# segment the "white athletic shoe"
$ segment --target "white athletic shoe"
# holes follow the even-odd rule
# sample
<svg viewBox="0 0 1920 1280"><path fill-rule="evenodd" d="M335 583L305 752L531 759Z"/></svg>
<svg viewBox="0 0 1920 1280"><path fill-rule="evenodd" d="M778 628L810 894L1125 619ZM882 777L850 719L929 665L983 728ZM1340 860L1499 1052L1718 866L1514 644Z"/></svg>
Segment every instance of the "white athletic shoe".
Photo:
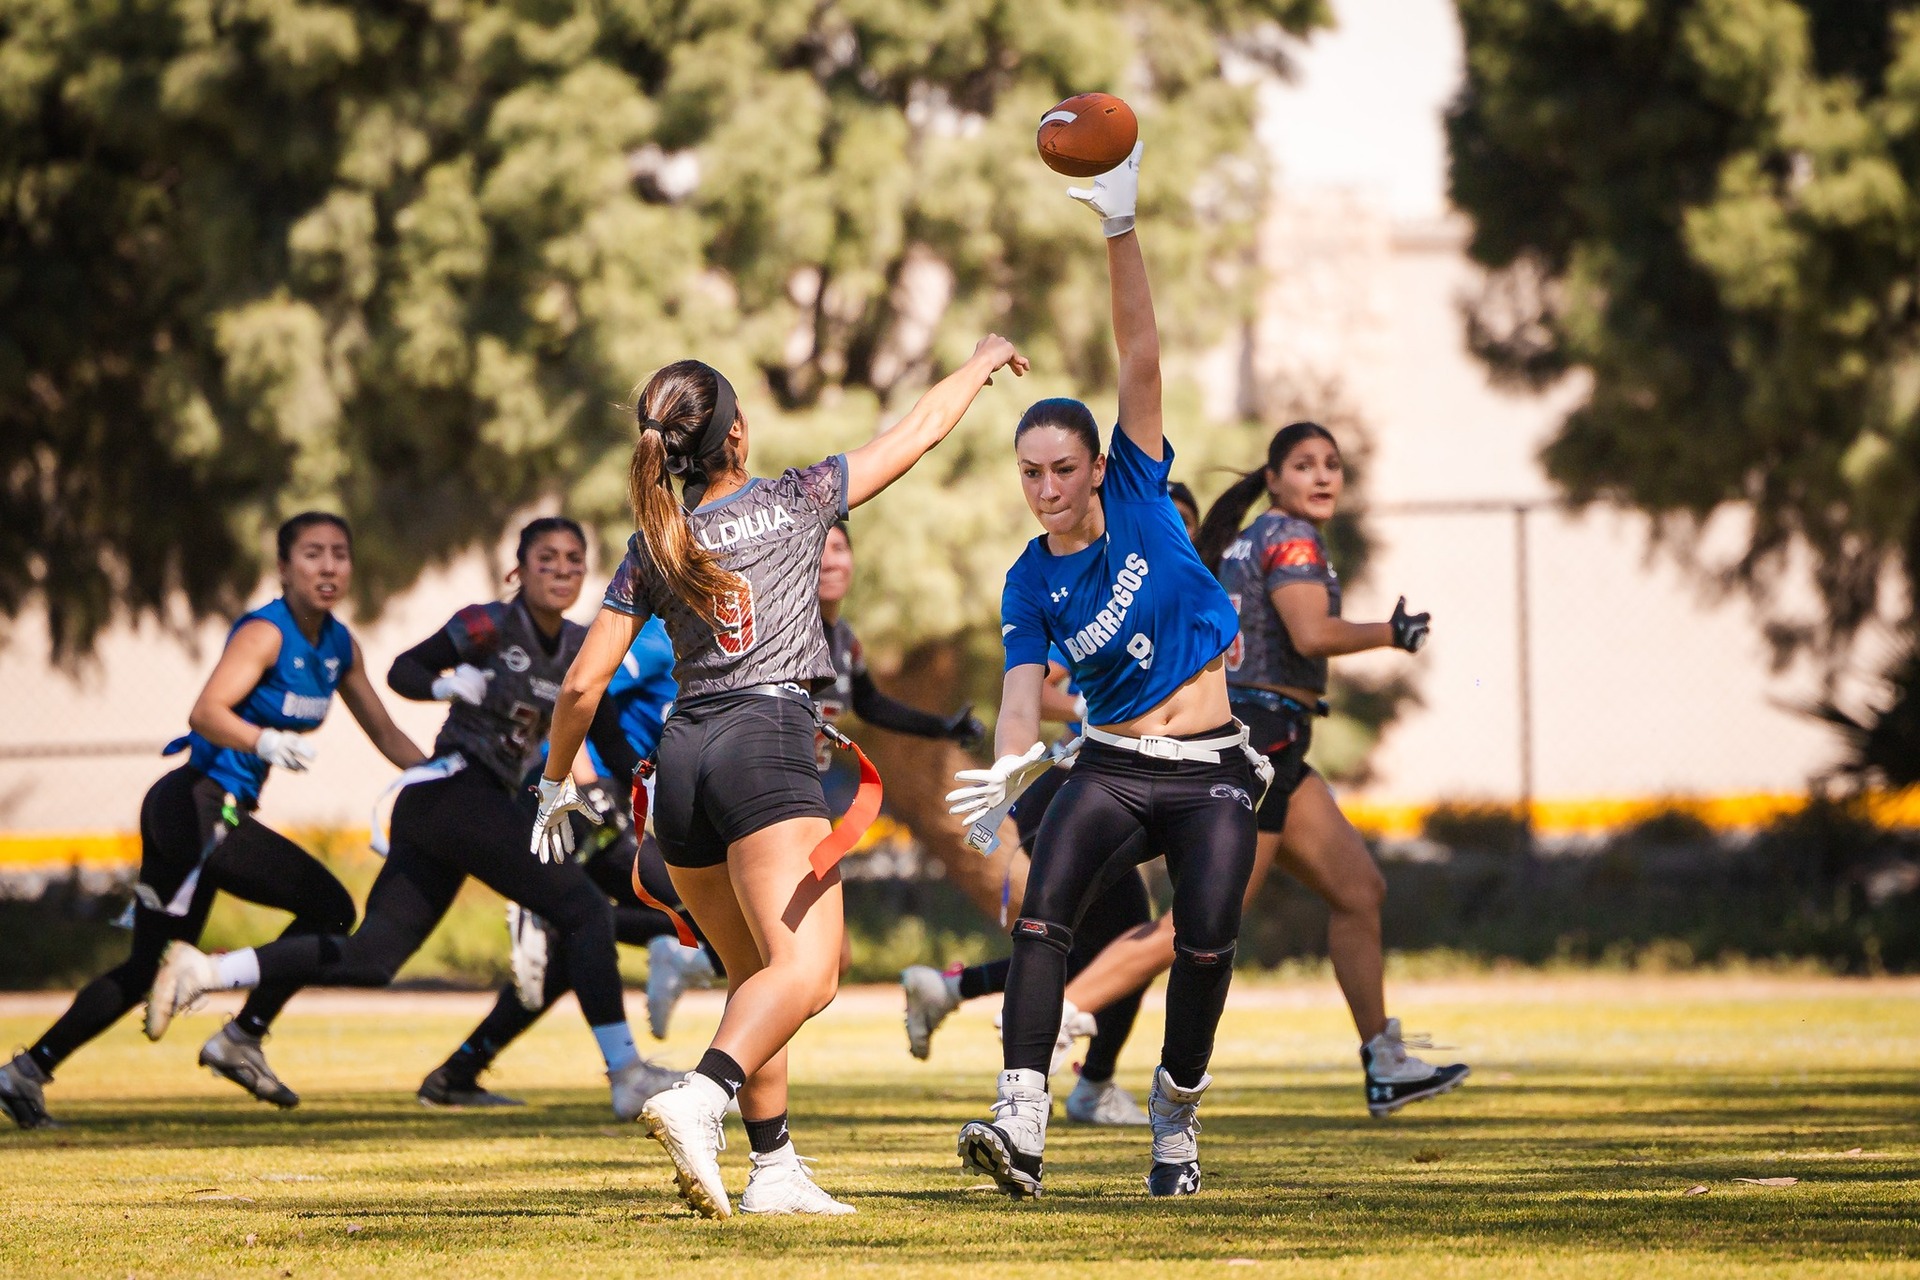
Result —
<svg viewBox="0 0 1920 1280"><path fill-rule="evenodd" d="M906 1003L905 1024L911 1056L923 1061L929 1058L932 1033L961 1004L957 980L929 966L915 965L902 970L900 977Z"/></svg>
<svg viewBox="0 0 1920 1280"><path fill-rule="evenodd" d="M799 1155L789 1142L778 1151L764 1155L756 1152L751 1155L752 1172L740 1203L741 1212L751 1214L793 1214L848 1215L856 1213L854 1206L836 1200L814 1182L806 1165L812 1161Z"/></svg>
<svg viewBox="0 0 1920 1280"><path fill-rule="evenodd" d="M248 1035L234 1022L230 1021L203 1045L198 1058L199 1064L240 1086L258 1099L284 1109L295 1108L299 1102L299 1096L277 1077L265 1059L262 1039Z"/></svg>
<svg viewBox="0 0 1920 1280"><path fill-rule="evenodd" d="M608 1072L613 1111L620 1120L631 1122L639 1117L645 1103L654 1096L672 1087L683 1078L683 1074L657 1065L642 1058L616 1072Z"/></svg>
<svg viewBox="0 0 1920 1280"><path fill-rule="evenodd" d="M674 1009L687 987L711 988L717 976L705 947L684 947L672 935L662 935L651 940L648 945L647 1007L651 1034L657 1039L666 1039Z"/></svg>
<svg viewBox="0 0 1920 1280"><path fill-rule="evenodd" d="M506 906L506 921L511 943L511 970L519 1003L530 1012L540 1012L545 1006L544 985L551 948L546 922L534 913L509 900Z"/></svg>
<svg viewBox="0 0 1920 1280"><path fill-rule="evenodd" d="M1162 1066L1155 1073L1149 1104L1149 1116L1153 1131L1153 1165L1148 1176L1149 1193L1156 1197L1195 1194L1200 1187L1200 1168L1197 1157L1197 1133L1201 1127L1197 1117L1197 1107L1201 1097L1213 1081L1210 1075L1205 1075L1194 1088L1183 1089L1176 1085Z"/></svg>
<svg viewBox="0 0 1920 1280"><path fill-rule="evenodd" d="M146 1009L144 1027L146 1036L153 1041L161 1039L175 1015L185 1012L215 986L217 976L213 960L188 943L176 940L170 945L151 987Z"/></svg>
<svg viewBox="0 0 1920 1280"><path fill-rule="evenodd" d="M1150 1124L1150 1118L1131 1094L1111 1080L1096 1083L1081 1076L1065 1102L1065 1114L1069 1120L1078 1123L1105 1126L1137 1126Z"/></svg>
<svg viewBox="0 0 1920 1280"><path fill-rule="evenodd" d="M1046 1078L1032 1070L1005 1070L998 1077L998 1098L992 1106L992 1120L968 1122L959 1133L958 1155L968 1168L991 1176L1005 1193L1017 1199L1040 1196L1044 1146L1051 1105Z"/></svg>
<svg viewBox="0 0 1920 1280"><path fill-rule="evenodd" d="M690 1072L668 1089L647 1100L639 1115L650 1136L661 1143L674 1163L681 1197L702 1216L726 1219L732 1212L716 1157L725 1148L724 1121L728 1099L725 1089L697 1072Z"/></svg>
<svg viewBox="0 0 1920 1280"><path fill-rule="evenodd" d="M1434 1066L1409 1053L1408 1046L1426 1049L1434 1048L1430 1038L1424 1035L1404 1036L1398 1018L1389 1018L1382 1032L1360 1048L1360 1054L1366 1078L1366 1098L1370 1114L1377 1118L1387 1116L1410 1103L1437 1096L1458 1087L1471 1072L1466 1064Z"/></svg>
<svg viewBox="0 0 1920 1280"><path fill-rule="evenodd" d="M1059 1073L1067 1063L1078 1039L1089 1038L1098 1032L1094 1014L1082 1012L1069 1000L1063 1000L1062 1016L1049 1066L1049 1076ZM1004 1044L1004 1030L1001 1013L995 1013L996 1030L1001 1031Z"/></svg>

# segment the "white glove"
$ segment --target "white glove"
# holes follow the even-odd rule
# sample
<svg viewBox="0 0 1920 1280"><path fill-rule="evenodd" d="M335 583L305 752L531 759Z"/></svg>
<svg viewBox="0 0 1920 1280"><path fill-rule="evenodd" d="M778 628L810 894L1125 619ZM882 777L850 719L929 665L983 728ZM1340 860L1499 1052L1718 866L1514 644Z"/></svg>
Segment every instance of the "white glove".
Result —
<svg viewBox="0 0 1920 1280"><path fill-rule="evenodd" d="M969 769L958 771L955 776L956 780L967 784L948 793L946 797L952 814L967 822L995 808L1005 800L1009 779L1020 769L1037 761L1046 754L1047 746L1043 743L1036 743L1024 754L1003 756L989 769Z"/></svg>
<svg viewBox="0 0 1920 1280"><path fill-rule="evenodd" d="M494 673L468 664L461 664L448 673L435 678L431 687L432 696L439 701L459 700L477 706L484 702Z"/></svg>
<svg viewBox="0 0 1920 1280"><path fill-rule="evenodd" d="M315 747L302 736L293 732L262 728L253 753L268 764L295 772L303 771L318 757Z"/></svg>
<svg viewBox="0 0 1920 1280"><path fill-rule="evenodd" d="M539 809L532 830L531 851L540 857L542 863L558 863L566 861L574 851L574 837L566 814L572 811L585 811L585 806L572 778L568 776L557 782L542 777L538 783Z"/></svg>
<svg viewBox="0 0 1920 1280"><path fill-rule="evenodd" d="M1128 159L1116 168L1094 178L1092 188L1069 188L1067 194L1073 199L1085 205L1101 218L1103 234L1109 239L1133 230L1137 205L1138 173L1143 144L1137 142Z"/></svg>

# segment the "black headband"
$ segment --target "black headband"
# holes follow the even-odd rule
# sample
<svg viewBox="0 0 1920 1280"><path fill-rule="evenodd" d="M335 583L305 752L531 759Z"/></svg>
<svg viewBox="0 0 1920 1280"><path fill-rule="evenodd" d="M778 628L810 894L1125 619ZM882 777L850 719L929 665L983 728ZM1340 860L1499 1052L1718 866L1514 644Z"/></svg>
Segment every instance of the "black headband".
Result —
<svg viewBox="0 0 1920 1280"><path fill-rule="evenodd" d="M684 476L694 471L696 461L717 452L730 429L736 414L736 395L729 381L718 370L702 364L715 380L715 396L713 410L688 454L668 457L665 462L668 473ZM665 424L643 416L640 429L665 432Z"/></svg>

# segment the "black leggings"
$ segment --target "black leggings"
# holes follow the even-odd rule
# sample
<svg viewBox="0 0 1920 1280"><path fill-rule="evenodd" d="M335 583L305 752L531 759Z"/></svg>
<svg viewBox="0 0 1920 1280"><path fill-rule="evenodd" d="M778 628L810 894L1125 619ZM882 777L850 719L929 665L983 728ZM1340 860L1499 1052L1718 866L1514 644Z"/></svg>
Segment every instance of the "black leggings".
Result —
<svg viewBox="0 0 1920 1280"><path fill-rule="evenodd" d="M1005 1067L1046 1072L1055 1041L1068 964L1077 929L1093 900L1155 850L1164 852L1174 889L1175 958L1168 984L1166 1032L1160 1061L1179 1086L1192 1087L1204 1076L1228 989L1244 894L1253 867L1256 838L1252 769L1238 748L1229 748L1218 764L1154 759L1089 742L1042 822L1019 921L1014 925L1012 963L1003 1015ZM1235 733L1232 723L1193 738L1215 738Z"/></svg>
<svg viewBox="0 0 1920 1280"><path fill-rule="evenodd" d="M1131 930L1152 922L1151 902L1141 874L1124 874L1092 901L1073 933L1073 944L1067 958L1066 979L1070 979L1085 969L1106 946ZM1096 1084L1112 1080L1119 1056L1133 1028L1145 988L1114 1001L1094 1014L1097 1030L1089 1044L1080 1076ZM1012 960L1002 959L962 972L961 995L968 999L1006 990Z"/></svg>
<svg viewBox="0 0 1920 1280"><path fill-rule="evenodd" d="M472 766L453 777L410 785L400 793L392 816L390 853L368 896L364 921L352 935L283 939L258 950L262 982L364 987L385 986L440 922L469 874L550 922L562 936L561 952L588 1023L596 1027L625 1021L621 986L617 971L611 911L603 893L576 863L544 864L528 850L532 816L492 776Z"/></svg>
<svg viewBox="0 0 1920 1280"><path fill-rule="evenodd" d="M534 1025L546 1010L573 986L564 952L550 955L543 986L543 1002L540 1010L529 1010L520 1002L515 985L503 985L495 1005L446 1063L471 1079L488 1068L507 1045ZM619 943L642 947L658 936L674 935L672 921L662 912L641 905L630 884L634 845L627 837L592 855L584 865L588 874L613 902L614 935ZM655 840L647 835L641 843L639 861L643 885L655 899L677 908L680 904ZM716 954L709 945L707 951L716 972L724 972ZM706 943L697 926L683 913L700 943Z"/></svg>
<svg viewBox="0 0 1920 1280"><path fill-rule="evenodd" d="M241 899L294 913L283 938L343 932L353 927L356 912L350 895L325 867L291 841L248 815L223 835L206 860L185 915L173 916L140 904L135 906L132 950L128 960L83 987L65 1013L29 1051L47 1072L146 998L167 945L175 940L198 941L216 894L223 891ZM183 767L164 776L148 791L141 808L142 884L181 885L219 824L224 789L200 773ZM291 983L263 983L250 994L239 1017L242 1029L261 1035L299 986Z"/></svg>

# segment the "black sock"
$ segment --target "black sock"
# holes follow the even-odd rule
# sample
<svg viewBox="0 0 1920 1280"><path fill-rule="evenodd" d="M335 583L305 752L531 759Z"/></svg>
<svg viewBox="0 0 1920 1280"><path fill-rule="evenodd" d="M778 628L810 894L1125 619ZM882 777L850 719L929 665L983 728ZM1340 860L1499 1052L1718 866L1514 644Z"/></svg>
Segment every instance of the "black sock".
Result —
<svg viewBox="0 0 1920 1280"><path fill-rule="evenodd" d="M788 1116L785 1111L776 1116L763 1120L744 1120L751 1149L754 1153L765 1155L779 1150L789 1143Z"/></svg>
<svg viewBox="0 0 1920 1280"><path fill-rule="evenodd" d="M1003 959L980 965L971 966L961 971L959 982L959 993L962 1000L970 1000L1005 990L1007 974L1011 964L1010 959Z"/></svg>
<svg viewBox="0 0 1920 1280"><path fill-rule="evenodd" d="M738 1062L726 1053L715 1048L709 1048L695 1068L695 1072L712 1080L725 1091L729 1099L735 1098L745 1082L746 1074Z"/></svg>
<svg viewBox="0 0 1920 1280"><path fill-rule="evenodd" d="M46 1043L42 1042L34 1045L27 1051L27 1055L36 1065L45 1079L51 1081L54 1069L61 1059Z"/></svg>
<svg viewBox="0 0 1920 1280"><path fill-rule="evenodd" d="M242 1033L255 1039L262 1039L268 1030L268 1023L264 1018L244 1010L234 1018L233 1025Z"/></svg>

